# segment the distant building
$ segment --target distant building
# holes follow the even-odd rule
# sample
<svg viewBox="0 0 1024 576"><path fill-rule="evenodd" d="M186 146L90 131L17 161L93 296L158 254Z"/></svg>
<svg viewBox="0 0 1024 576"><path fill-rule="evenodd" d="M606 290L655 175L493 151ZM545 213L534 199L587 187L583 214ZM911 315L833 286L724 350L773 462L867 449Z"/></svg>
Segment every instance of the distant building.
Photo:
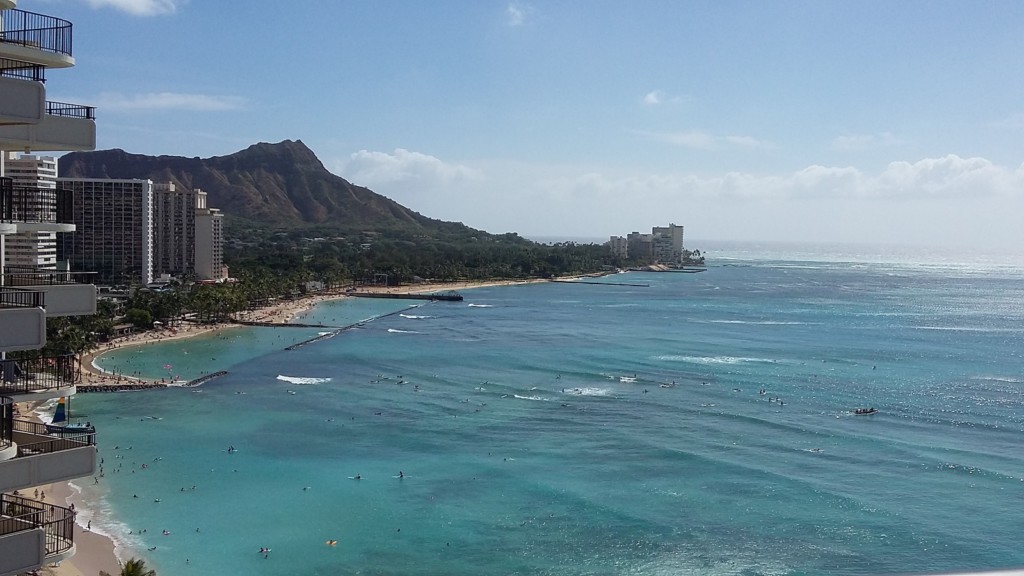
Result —
<svg viewBox="0 0 1024 576"><path fill-rule="evenodd" d="M624 259L628 258L628 242L627 238L619 236L611 236L608 244L612 257Z"/></svg>
<svg viewBox="0 0 1024 576"><path fill-rule="evenodd" d="M3 161L4 175L12 180L13 190L12 198L23 208L38 217L45 213L56 213L57 166L55 157L12 153ZM57 234L52 228L42 227L34 230L26 224L21 227L27 230L6 236L5 266L13 270L57 270Z"/></svg>
<svg viewBox="0 0 1024 576"><path fill-rule="evenodd" d="M681 264L683 255L683 235L684 227L675 225L670 223L667 227L652 227L652 247L654 262L662 264Z"/></svg>
<svg viewBox="0 0 1024 576"><path fill-rule="evenodd" d="M153 281L153 208L154 186L152 180L130 179L95 179L59 178L60 185L72 192L72 220L79 232L58 241L58 258L68 260L72 270L90 270L97 272L97 284L136 284L147 285Z"/></svg>
<svg viewBox="0 0 1024 576"><path fill-rule="evenodd" d="M651 259L653 255L652 242L652 235L648 234L643 234L634 231L627 236L627 250L629 259L643 260L647 260Z"/></svg>
<svg viewBox="0 0 1024 576"><path fill-rule="evenodd" d="M607 245L613 257L645 262L673 265L678 265L682 263L685 252L683 244L684 236L684 227L670 224L666 227L652 227L652 234L643 234L633 231L624 238L619 236L611 236Z"/></svg>
<svg viewBox="0 0 1024 576"><path fill-rule="evenodd" d="M154 183L153 236L153 252L154 276L159 277L165 275L176 277L186 277L196 273L196 231L197 197L200 192L177 187L173 182Z"/></svg>
<svg viewBox="0 0 1024 576"><path fill-rule="evenodd" d="M207 196L206 192L196 189L195 218L195 275L202 280L223 280L229 276L228 269L223 262L223 246L224 242L223 225L223 214L217 209L207 207Z"/></svg>

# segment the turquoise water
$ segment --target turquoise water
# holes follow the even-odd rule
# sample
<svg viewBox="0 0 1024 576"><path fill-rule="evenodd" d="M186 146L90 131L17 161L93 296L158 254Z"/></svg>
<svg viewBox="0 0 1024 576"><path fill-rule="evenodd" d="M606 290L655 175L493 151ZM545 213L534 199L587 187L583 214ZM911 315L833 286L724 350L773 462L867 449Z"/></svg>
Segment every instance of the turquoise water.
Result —
<svg viewBox="0 0 1024 576"><path fill-rule="evenodd" d="M90 503L83 515L165 576L190 574L861 574L938 572L1024 566L1024 519L1024 271L997 262L982 269L944 264L878 263L875 256L813 254L773 260L738 252L701 274L627 274L606 278L649 287L548 284L469 290L464 303L432 303L404 310L404 303L352 300L321 305L306 320L342 325L399 310L403 311L290 352L281 348L319 333L314 328L239 329L207 341L189 340L118 352L103 359L159 378L167 365L187 376L227 367L230 374L195 389L173 388L141 393L79 395L74 402L98 427L105 477L81 483ZM874 405L880 413L855 417L850 409Z"/></svg>

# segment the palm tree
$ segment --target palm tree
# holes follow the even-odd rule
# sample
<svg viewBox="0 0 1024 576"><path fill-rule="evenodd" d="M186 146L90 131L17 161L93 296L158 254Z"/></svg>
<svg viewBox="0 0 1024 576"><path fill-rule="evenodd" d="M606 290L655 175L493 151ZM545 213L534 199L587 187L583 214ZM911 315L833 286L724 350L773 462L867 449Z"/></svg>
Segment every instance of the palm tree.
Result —
<svg viewBox="0 0 1024 576"><path fill-rule="evenodd" d="M145 568L145 560L132 558L125 563L122 567L119 576L156 576L155 570ZM110 574L104 571L100 571L99 576L111 576Z"/></svg>

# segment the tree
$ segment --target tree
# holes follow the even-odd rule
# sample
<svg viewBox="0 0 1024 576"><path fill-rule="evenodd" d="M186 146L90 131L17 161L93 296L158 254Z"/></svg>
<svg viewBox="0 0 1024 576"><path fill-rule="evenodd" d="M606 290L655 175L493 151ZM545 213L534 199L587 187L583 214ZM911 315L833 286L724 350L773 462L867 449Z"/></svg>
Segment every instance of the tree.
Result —
<svg viewBox="0 0 1024 576"><path fill-rule="evenodd" d="M152 327L153 321L153 316L148 310L136 308L132 308L127 311L125 316L125 320L139 328L147 329Z"/></svg>
<svg viewBox="0 0 1024 576"><path fill-rule="evenodd" d="M149 569L146 568L144 560L132 558L126 562L122 567L119 576L156 576L155 570ZM100 571L99 576L111 576L110 574L104 571Z"/></svg>

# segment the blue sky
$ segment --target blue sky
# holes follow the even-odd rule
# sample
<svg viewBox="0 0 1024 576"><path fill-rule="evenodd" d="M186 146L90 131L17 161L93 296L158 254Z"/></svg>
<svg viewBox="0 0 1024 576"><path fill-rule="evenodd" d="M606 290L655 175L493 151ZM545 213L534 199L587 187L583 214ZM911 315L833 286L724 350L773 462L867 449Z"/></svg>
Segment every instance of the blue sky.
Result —
<svg viewBox="0 0 1024 576"><path fill-rule="evenodd" d="M58 16L73 21L76 68L48 73L48 99L97 106L99 149L121 148L133 153L206 157L230 154L257 142L302 139L329 170L431 217L458 221L495 233L596 238L673 223L686 225L687 239L864 242L1024 249L1024 2L640 1L442 1L20 0L17 8Z"/></svg>

